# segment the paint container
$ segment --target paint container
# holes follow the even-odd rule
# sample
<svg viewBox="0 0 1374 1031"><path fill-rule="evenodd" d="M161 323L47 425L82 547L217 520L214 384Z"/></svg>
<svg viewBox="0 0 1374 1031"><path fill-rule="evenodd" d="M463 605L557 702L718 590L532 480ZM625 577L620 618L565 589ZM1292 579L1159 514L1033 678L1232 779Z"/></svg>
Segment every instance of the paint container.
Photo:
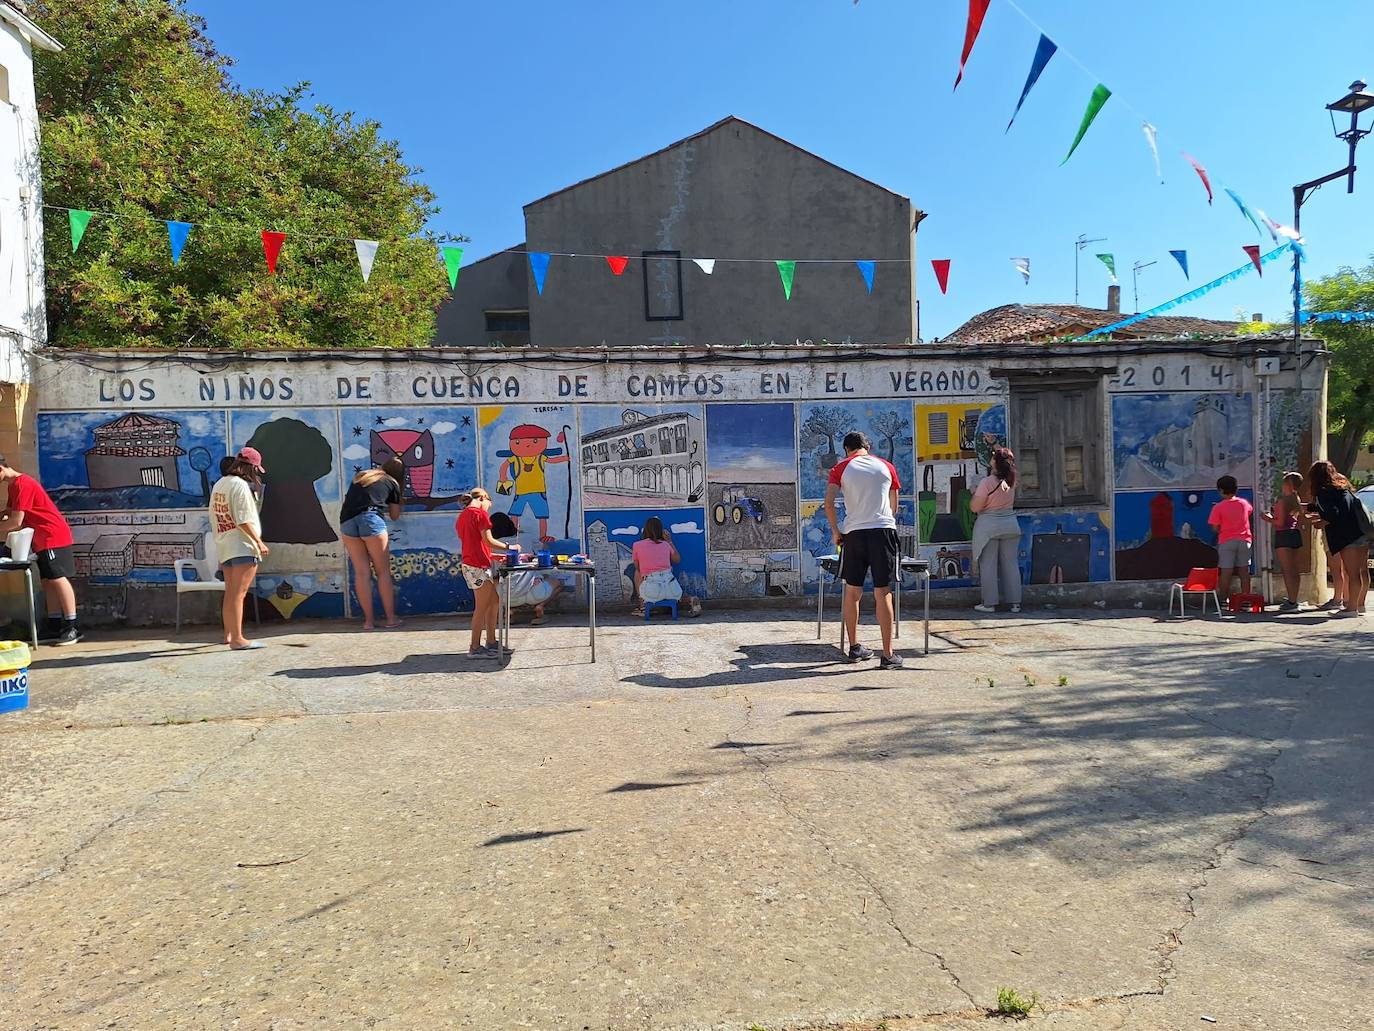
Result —
<svg viewBox="0 0 1374 1031"><path fill-rule="evenodd" d="M546 550L542 550L536 553L537 564L540 569L545 569L553 567L553 556L551 552Z"/></svg>
<svg viewBox="0 0 1374 1031"><path fill-rule="evenodd" d="M515 566L520 564L521 553L518 546L513 546L508 549L506 557L506 564L509 566Z"/></svg>

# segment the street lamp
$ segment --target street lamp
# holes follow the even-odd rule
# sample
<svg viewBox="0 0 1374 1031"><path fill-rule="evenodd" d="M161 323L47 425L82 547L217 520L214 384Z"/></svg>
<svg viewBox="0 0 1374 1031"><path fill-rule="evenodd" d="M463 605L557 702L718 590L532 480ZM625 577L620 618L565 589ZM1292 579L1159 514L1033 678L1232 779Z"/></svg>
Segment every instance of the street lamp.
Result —
<svg viewBox="0 0 1374 1031"><path fill-rule="evenodd" d="M1300 215L1302 206L1310 194L1323 185L1343 177L1347 177L1347 193L1353 193L1354 185L1356 148L1361 139L1370 133L1371 129L1359 127L1361 114L1374 108L1374 93L1368 92L1366 83L1357 79L1350 87L1350 94L1327 106L1332 118L1333 130L1337 138L1347 143L1349 150L1348 162L1346 167L1320 178L1293 187L1294 203L1293 228L1296 234L1300 234ZM1293 260L1294 272L1294 336L1295 350L1300 337L1301 307L1301 290L1302 286L1299 251L1295 248ZM1336 126L1334 114L1338 112L1351 115L1349 129L1341 129Z"/></svg>

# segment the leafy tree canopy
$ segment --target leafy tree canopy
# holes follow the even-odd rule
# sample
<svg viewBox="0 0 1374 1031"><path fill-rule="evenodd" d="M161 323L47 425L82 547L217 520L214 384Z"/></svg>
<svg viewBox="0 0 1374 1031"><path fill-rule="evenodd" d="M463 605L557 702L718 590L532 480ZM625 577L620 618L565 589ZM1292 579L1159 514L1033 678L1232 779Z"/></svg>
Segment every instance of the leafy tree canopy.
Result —
<svg viewBox="0 0 1374 1031"><path fill-rule="evenodd" d="M1353 466L1359 450L1374 429L1374 321L1344 323L1330 321L1309 324L1306 329L1326 341L1332 353L1328 389L1329 455L1338 468L1347 473ZM1307 309L1313 312L1374 312L1374 255L1370 264L1360 269L1342 268L1332 275L1306 283Z"/></svg>
<svg viewBox="0 0 1374 1031"><path fill-rule="evenodd" d="M228 78L229 59L216 50L201 19L185 9L185 0L36 0L32 14L67 47L60 55L41 54L37 69L42 137L41 159L46 203L119 215L96 215L75 255L63 212L48 209L45 234L50 341L65 347L173 347L306 348L423 346L430 340L435 309L448 287L425 221L437 211L433 195L405 162L397 144L382 137L379 124L321 105L309 106L306 83L280 93L241 90ZM172 265L165 226L153 217L196 222L179 265ZM350 237L383 241L369 285L363 284ZM275 276L267 274L259 233L266 228L289 234Z"/></svg>

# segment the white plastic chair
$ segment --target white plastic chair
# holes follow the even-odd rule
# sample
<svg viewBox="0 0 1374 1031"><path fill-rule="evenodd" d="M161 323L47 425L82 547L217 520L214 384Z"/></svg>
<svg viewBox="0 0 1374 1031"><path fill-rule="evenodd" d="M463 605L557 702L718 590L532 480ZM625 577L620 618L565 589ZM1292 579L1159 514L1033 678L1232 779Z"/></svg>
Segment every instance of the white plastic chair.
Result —
<svg viewBox="0 0 1374 1031"><path fill-rule="evenodd" d="M215 576L219 566L209 558L214 553L215 543L213 535L207 533L202 541L203 558L179 559L174 560L174 568L176 592L176 634L181 630L181 595L187 593L210 592L224 593L226 584ZM256 593L252 592L255 623L260 626L259 600ZM195 579L187 579L185 573L189 570L195 573Z"/></svg>

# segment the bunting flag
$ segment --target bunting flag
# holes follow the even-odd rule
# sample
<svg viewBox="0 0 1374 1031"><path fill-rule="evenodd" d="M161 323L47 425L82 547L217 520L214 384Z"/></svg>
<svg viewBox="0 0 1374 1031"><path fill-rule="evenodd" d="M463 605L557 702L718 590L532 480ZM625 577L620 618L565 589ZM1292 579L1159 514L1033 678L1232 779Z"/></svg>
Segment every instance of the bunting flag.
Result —
<svg viewBox="0 0 1374 1031"><path fill-rule="evenodd" d="M1233 190L1229 188L1223 188L1225 193L1231 198L1244 216L1249 220L1256 230L1257 234L1261 232L1261 227L1255 216L1239 195Z"/></svg>
<svg viewBox="0 0 1374 1031"><path fill-rule="evenodd" d="M1374 312L1362 311L1341 311L1320 313L1302 312L1303 321L1321 322L1334 321L1345 323L1367 321L1374 321Z"/></svg>
<svg viewBox="0 0 1374 1031"><path fill-rule="evenodd" d="M1108 253L1100 253L1095 256L1106 266L1110 274L1114 283L1117 282L1117 276L1114 259L1114 254Z"/></svg>
<svg viewBox="0 0 1374 1031"><path fill-rule="evenodd" d="M777 267L785 294L785 299L790 300L794 280L796 264L796 260L779 260L775 262Z"/></svg>
<svg viewBox="0 0 1374 1031"><path fill-rule="evenodd" d="M1030 70L1012 116L1004 133L1009 131L1026 98L1050 60L1057 50L1057 45L1046 36L1042 34L1039 39Z"/></svg>
<svg viewBox="0 0 1374 1031"><path fill-rule="evenodd" d="M961 55L958 74L954 84L955 91L962 79L965 67L980 31L991 0L969 0L969 6L965 38Z"/></svg>
<svg viewBox="0 0 1374 1031"><path fill-rule="evenodd" d="M1014 264L1017 270L1021 275L1026 285L1028 285L1030 276L1030 259L1027 257L1015 257L1010 259Z"/></svg>
<svg viewBox="0 0 1374 1031"><path fill-rule="evenodd" d="M68 212L71 237L72 252L76 253L93 214L91 211L79 209L70 209Z"/></svg>
<svg viewBox="0 0 1374 1031"><path fill-rule="evenodd" d="M626 268L629 260L628 256L613 256L609 255L604 258L614 275L618 277L622 275Z"/></svg>
<svg viewBox="0 0 1374 1031"><path fill-rule="evenodd" d="M461 267L463 248L451 245L443 245L442 253L450 284L451 290L455 290Z"/></svg>
<svg viewBox="0 0 1374 1031"><path fill-rule="evenodd" d="M1271 238L1271 242L1277 244L1279 241L1279 235L1277 231L1280 226L1273 220L1261 209L1256 208L1255 210L1264 226L1268 231Z"/></svg>
<svg viewBox="0 0 1374 1031"><path fill-rule="evenodd" d="M1199 163L1197 159L1184 152L1183 157L1190 163L1199 177L1206 190L1208 198L1209 205L1211 205L1213 200L1213 191L1205 168Z"/></svg>
<svg viewBox="0 0 1374 1031"><path fill-rule="evenodd" d="M179 264L179 260L190 233L192 227L191 223L170 220L167 224L167 230L171 255L174 264Z"/></svg>
<svg viewBox="0 0 1374 1031"><path fill-rule="evenodd" d="M1262 265L1259 245L1244 245L1242 249L1246 252L1258 273L1262 278Z"/></svg>
<svg viewBox="0 0 1374 1031"><path fill-rule="evenodd" d="M951 263L951 259L932 259L931 263L939 286L942 294L946 294Z"/></svg>
<svg viewBox="0 0 1374 1031"><path fill-rule="evenodd" d="M1259 257L1258 263L1248 263L1206 284L1146 311L1128 317L1120 321L1093 331L1077 338L1073 342L1081 342L1113 332L1195 300L1221 286L1247 275L1252 268L1269 262L1279 257L1293 245L1285 244Z"/></svg>
<svg viewBox="0 0 1374 1031"><path fill-rule="evenodd" d="M287 234L283 232L267 231L262 231L261 235L265 259L270 274L275 274L278 259Z"/></svg>
<svg viewBox="0 0 1374 1031"><path fill-rule="evenodd" d="M1157 143L1158 130L1150 122L1142 122L1142 128L1153 157L1156 176L1163 184L1164 180Z"/></svg>
<svg viewBox="0 0 1374 1031"><path fill-rule="evenodd" d="M1061 166L1067 162L1074 152L1100 111L1111 95L1111 91L1100 82L1094 89L1092 93L1077 133L1067 155L1061 162Z"/></svg>
<svg viewBox="0 0 1374 1031"><path fill-rule="evenodd" d="M546 252L528 252L528 259L535 281L538 294L542 295L546 275L550 261L550 254Z"/></svg>
<svg viewBox="0 0 1374 1031"><path fill-rule="evenodd" d="M1185 275L1185 280L1189 279L1188 259L1186 250L1169 250L1170 255L1177 261Z"/></svg>
<svg viewBox="0 0 1374 1031"><path fill-rule="evenodd" d="M368 282L379 246L379 241L374 241L355 239L354 245L362 277L365 284Z"/></svg>
<svg viewBox="0 0 1374 1031"><path fill-rule="evenodd" d="M692 260L703 272L708 275L712 274L714 267L715 259L696 258Z"/></svg>
<svg viewBox="0 0 1374 1031"><path fill-rule="evenodd" d="M868 293L872 294L876 263L871 260L856 260L855 263L863 278L867 288Z"/></svg>

